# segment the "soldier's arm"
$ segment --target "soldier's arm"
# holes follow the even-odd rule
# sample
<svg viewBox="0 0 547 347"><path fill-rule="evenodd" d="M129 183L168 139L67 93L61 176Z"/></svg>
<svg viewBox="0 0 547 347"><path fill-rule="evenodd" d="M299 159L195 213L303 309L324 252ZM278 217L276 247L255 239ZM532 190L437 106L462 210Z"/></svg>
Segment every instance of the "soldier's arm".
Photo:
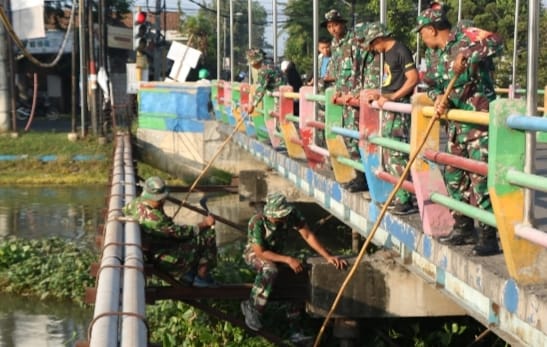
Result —
<svg viewBox="0 0 547 347"><path fill-rule="evenodd" d="M257 87L254 92L252 105L253 109L258 105L264 96L265 94L268 81L266 73L262 70L259 73L257 81Z"/></svg>

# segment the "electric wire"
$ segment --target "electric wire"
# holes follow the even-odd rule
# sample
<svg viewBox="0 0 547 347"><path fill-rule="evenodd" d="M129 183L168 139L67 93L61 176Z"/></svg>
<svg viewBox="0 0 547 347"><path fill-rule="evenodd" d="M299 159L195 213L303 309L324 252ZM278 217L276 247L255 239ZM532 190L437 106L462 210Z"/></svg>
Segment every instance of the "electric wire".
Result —
<svg viewBox="0 0 547 347"><path fill-rule="evenodd" d="M46 68L50 68L56 66L60 60L65 48L68 38L69 34L71 31L74 19L75 6L76 2L75 0L72 4L72 8L70 14L69 22L62 42L58 52L56 54L55 58L51 62L47 63L40 61L31 54L27 49L23 43L15 32L13 27L9 19L6 14L3 6L0 6L0 20L4 26L10 37L16 45L22 52L24 56L31 62L36 65L40 67Z"/></svg>

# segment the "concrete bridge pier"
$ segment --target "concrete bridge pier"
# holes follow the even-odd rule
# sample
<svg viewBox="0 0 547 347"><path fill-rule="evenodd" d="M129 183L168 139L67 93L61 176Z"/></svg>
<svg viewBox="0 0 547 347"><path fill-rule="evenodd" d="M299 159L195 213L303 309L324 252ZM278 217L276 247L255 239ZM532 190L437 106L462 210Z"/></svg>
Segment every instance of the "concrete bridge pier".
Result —
<svg viewBox="0 0 547 347"><path fill-rule="evenodd" d="M355 319L362 318L389 317L422 317L467 315L463 309L435 288L434 284L427 283L407 270L401 263L399 256L390 251L381 250L371 255L365 257L345 292L335 312L335 317L339 317ZM312 264L310 275L310 298L307 309L310 313L324 317L328 312L349 270L339 271L321 258L310 258L307 263ZM352 267L355 258L348 259Z"/></svg>

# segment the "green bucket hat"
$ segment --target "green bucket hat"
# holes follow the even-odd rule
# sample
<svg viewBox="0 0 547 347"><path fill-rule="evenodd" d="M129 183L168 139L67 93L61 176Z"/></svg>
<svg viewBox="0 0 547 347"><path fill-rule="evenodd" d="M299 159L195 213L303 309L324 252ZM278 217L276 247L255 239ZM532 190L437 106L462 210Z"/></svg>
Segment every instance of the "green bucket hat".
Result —
<svg viewBox="0 0 547 347"><path fill-rule="evenodd" d="M347 21L348 20L344 19L338 11L334 9L330 9L324 16L325 20L321 23L321 27L322 27L326 28L328 23L331 22L335 22L346 23Z"/></svg>
<svg viewBox="0 0 547 347"><path fill-rule="evenodd" d="M264 60L265 56L264 52L261 50L256 48L252 48L252 49L247 50L246 55L249 64L254 64L262 62Z"/></svg>
<svg viewBox="0 0 547 347"><path fill-rule="evenodd" d="M156 201L159 201L167 197L169 193L166 186L165 182L159 176L153 176L148 178L145 182L143 186L143 190L141 195L144 199Z"/></svg>
<svg viewBox="0 0 547 347"><path fill-rule="evenodd" d="M354 40L368 46L372 43L371 42L377 38L391 36L393 33L386 28L385 24L378 22L374 22L372 23L364 24L356 27L355 32L355 38Z"/></svg>
<svg viewBox="0 0 547 347"><path fill-rule="evenodd" d="M290 214L293 210L293 206L288 203L286 197L282 194L278 192L270 193L266 198L266 203L263 212L264 216L272 218L283 218Z"/></svg>
<svg viewBox="0 0 547 347"><path fill-rule="evenodd" d="M442 3L433 3L431 7L424 10L420 14L417 18L417 23L416 27L411 32L419 32L423 27L446 20L445 7Z"/></svg>

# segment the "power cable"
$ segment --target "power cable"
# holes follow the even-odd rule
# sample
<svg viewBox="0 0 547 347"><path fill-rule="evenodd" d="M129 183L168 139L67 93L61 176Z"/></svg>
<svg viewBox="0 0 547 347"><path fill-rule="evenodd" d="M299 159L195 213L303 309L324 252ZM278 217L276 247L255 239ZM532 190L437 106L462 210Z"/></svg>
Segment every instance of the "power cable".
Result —
<svg viewBox="0 0 547 347"><path fill-rule="evenodd" d="M50 68L56 66L60 60L65 48L66 44L68 40L68 36L72 28L73 23L74 19L75 5L76 1L73 1L68 26L60 48L55 57L51 62L47 63L41 62L36 58L28 51L23 43L15 32L11 23L5 12L4 6L0 6L0 20L6 29L9 35L18 48L22 51L24 56L31 62L36 65L40 67L46 68Z"/></svg>

